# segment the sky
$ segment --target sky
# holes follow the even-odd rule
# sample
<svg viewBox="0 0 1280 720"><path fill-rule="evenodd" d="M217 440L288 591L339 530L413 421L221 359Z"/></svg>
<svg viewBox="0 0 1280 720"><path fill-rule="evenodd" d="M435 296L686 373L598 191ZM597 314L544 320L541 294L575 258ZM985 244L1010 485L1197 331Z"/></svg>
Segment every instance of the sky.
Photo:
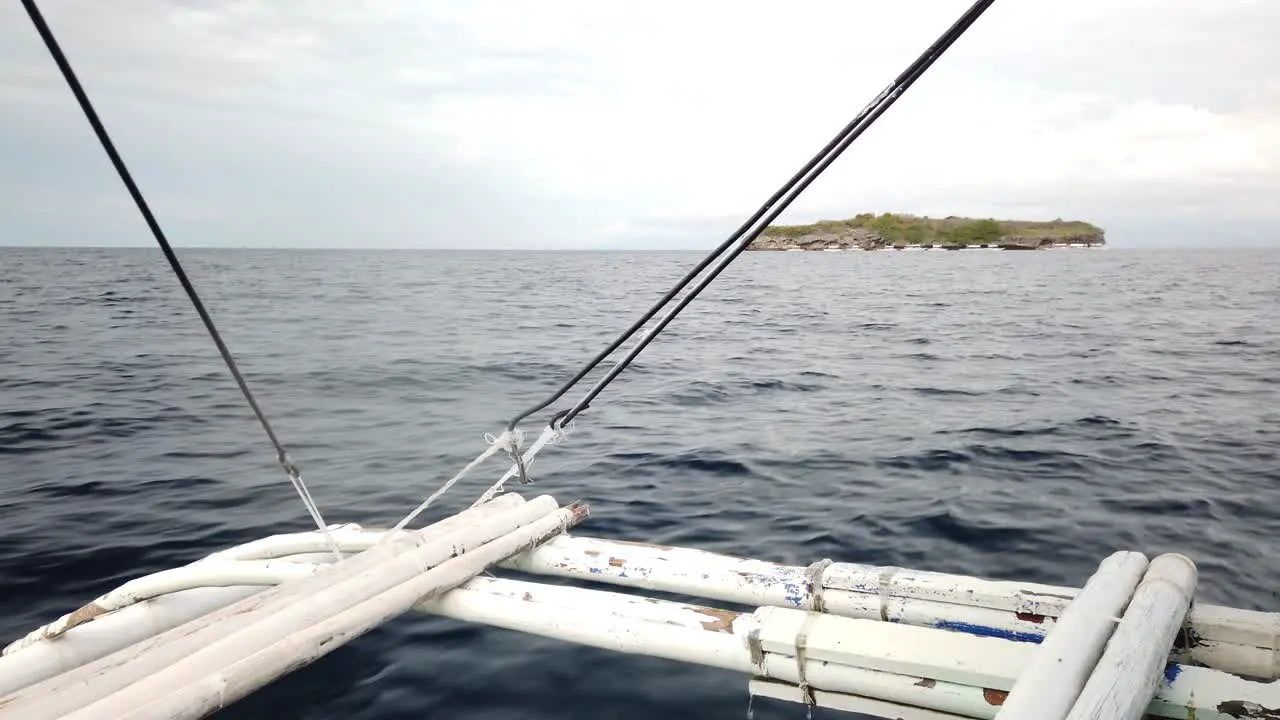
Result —
<svg viewBox="0 0 1280 720"><path fill-rule="evenodd" d="M970 0L744 2L740 0L652 0L642 3L403 0L357 3L346 0L42 0L41 8L171 241L177 247L709 248L719 243L962 13ZM1102 225L1114 246L1280 246L1280 44L1270 39L1280 22L1280 3L1264 0L1079 0L1058 4L996 0L991 9L778 220L806 223L868 211L1029 219L1084 219ZM147 245L154 242L18 2L0 3L0 245Z"/></svg>

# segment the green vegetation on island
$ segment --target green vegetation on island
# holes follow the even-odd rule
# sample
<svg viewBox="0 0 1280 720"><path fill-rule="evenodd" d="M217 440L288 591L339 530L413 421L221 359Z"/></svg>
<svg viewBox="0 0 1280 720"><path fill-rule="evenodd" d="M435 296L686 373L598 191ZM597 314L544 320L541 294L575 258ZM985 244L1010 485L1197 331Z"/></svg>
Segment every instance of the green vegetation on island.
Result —
<svg viewBox="0 0 1280 720"><path fill-rule="evenodd" d="M1105 231L1089 222L1057 219L1048 221L980 219L954 216L939 218L889 213L864 213L846 220L825 220L807 225L772 225L750 245L749 250L830 249L874 249L925 246L959 249L970 247L998 247L1008 249L1037 249L1061 246L1096 246L1105 244Z"/></svg>

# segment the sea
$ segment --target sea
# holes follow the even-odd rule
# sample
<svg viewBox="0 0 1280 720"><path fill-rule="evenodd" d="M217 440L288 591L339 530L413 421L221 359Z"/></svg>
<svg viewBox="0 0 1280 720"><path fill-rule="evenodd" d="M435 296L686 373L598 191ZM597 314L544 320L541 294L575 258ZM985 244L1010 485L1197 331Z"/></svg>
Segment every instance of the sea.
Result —
<svg viewBox="0 0 1280 720"><path fill-rule="evenodd" d="M1077 586L1115 549L1186 553L1198 563L1203 601L1280 611L1280 251L1104 249L1033 252L745 253L577 418L566 441L542 451L525 492L589 501L592 515L575 534L699 548L793 564L830 559ZM682 252L315 251L178 249L189 274L329 523L392 524L480 452L511 416L545 399L667 290L700 256ZM8 249L0 251L0 642L8 642L131 578L190 562L223 547L312 525L194 311L158 249ZM684 719L803 718L804 707L748 698L746 677L416 614L397 619L218 713L232 719ZM428 520L465 508L506 466L492 460L445 495ZM580 386L523 425L530 436L587 390Z"/></svg>

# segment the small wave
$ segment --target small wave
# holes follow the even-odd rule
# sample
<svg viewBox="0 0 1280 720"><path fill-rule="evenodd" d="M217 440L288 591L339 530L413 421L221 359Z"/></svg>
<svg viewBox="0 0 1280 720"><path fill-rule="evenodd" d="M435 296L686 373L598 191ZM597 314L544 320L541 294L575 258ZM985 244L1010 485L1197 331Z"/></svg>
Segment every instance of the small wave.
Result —
<svg viewBox="0 0 1280 720"><path fill-rule="evenodd" d="M921 387L912 387L908 389L919 395L926 396L954 396L977 397L983 393L981 393L952 388L943 388L927 386Z"/></svg>
<svg viewBox="0 0 1280 720"><path fill-rule="evenodd" d="M1023 543L1031 537L1031 532L1027 529L968 520L949 510L907 521L907 525L921 535L936 537L958 544L975 547L990 551L1012 548Z"/></svg>
<svg viewBox="0 0 1280 720"><path fill-rule="evenodd" d="M913 455L902 455L876 459L875 464L880 467L908 470L919 470L928 471L951 470L953 465L969 463L972 458L966 454L952 450L942 449L932 449Z"/></svg>
<svg viewBox="0 0 1280 720"><path fill-rule="evenodd" d="M1018 428L973 427L956 430L939 430L936 434L946 435L957 434L961 435L968 434L982 435L1006 438L1027 437L1058 434L1062 428L1056 425L1042 427L1022 429Z"/></svg>
<svg viewBox="0 0 1280 720"><path fill-rule="evenodd" d="M625 472L647 476L659 471L661 475L668 471L708 474L719 477L741 477L752 476L757 474L744 463L719 451L691 451L673 455L654 453L619 453L611 454L604 459L604 463L620 465L625 468Z"/></svg>

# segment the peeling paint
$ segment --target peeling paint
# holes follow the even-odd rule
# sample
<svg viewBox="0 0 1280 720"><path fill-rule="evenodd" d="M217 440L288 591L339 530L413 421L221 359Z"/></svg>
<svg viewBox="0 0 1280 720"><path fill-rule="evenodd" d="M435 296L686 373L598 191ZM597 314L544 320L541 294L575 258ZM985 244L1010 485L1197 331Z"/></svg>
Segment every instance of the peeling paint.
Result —
<svg viewBox="0 0 1280 720"><path fill-rule="evenodd" d="M984 700L989 704L995 706L1003 705L1008 696L1008 692L990 688L983 688L983 692Z"/></svg>
<svg viewBox="0 0 1280 720"><path fill-rule="evenodd" d="M918 687L927 688L934 688L937 682L935 679L929 678L922 678L917 682L913 684Z"/></svg>
<svg viewBox="0 0 1280 720"><path fill-rule="evenodd" d="M627 560L615 557L610 557L608 560L608 565L612 567L625 567Z"/></svg>
<svg viewBox="0 0 1280 720"><path fill-rule="evenodd" d="M1020 620L1037 624L1043 624L1046 618L1046 615L1026 612L1016 612L1015 617Z"/></svg>
<svg viewBox="0 0 1280 720"><path fill-rule="evenodd" d="M733 623L741 614L733 611L710 608L698 608L699 613L710 617L710 619L700 622L704 629L713 632L720 632L731 633Z"/></svg>

